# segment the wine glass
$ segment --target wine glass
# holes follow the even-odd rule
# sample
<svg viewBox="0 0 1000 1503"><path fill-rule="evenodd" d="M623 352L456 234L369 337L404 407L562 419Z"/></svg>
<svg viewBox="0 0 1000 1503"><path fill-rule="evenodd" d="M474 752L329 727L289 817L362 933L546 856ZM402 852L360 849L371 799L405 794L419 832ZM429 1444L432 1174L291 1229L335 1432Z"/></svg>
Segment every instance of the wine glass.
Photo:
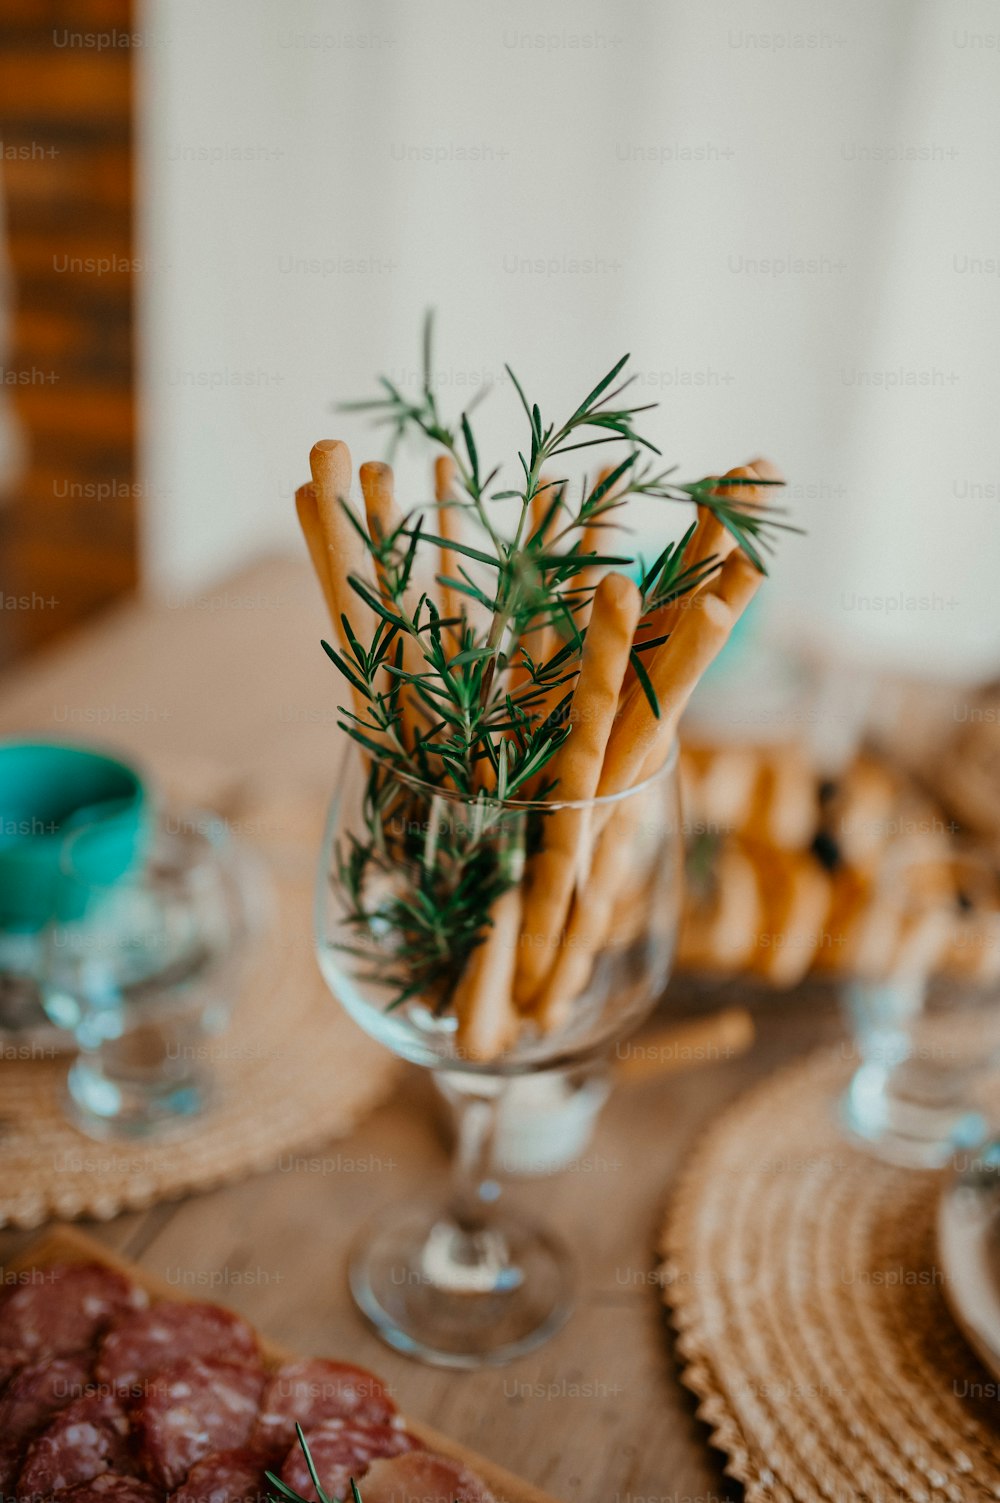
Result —
<svg viewBox="0 0 1000 1503"><path fill-rule="evenodd" d="M860 1060L840 1104L841 1121L851 1137L888 1162L908 1167L941 1168L959 1151L977 1148L991 1128L982 1089L1000 1065L1000 870L992 852L940 836L898 841L877 880L851 961L851 976L844 990L846 1016Z"/></svg>
<svg viewBox="0 0 1000 1503"><path fill-rule="evenodd" d="M247 958L249 942L266 913L266 891L259 868L232 840L222 819L199 811L167 811L148 827L114 815L80 827L63 843L53 914L44 937L42 965L42 1001L50 1021L73 1033L78 1047L66 1080L68 1116L80 1130L98 1140L142 1137L185 1125L205 1109L212 1096L208 1041L225 1028Z"/></svg>
<svg viewBox="0 0 1000 1503"><path fill-rule="evenodd" d="M674 749L659 773L621 794L580 803L503 802L483 793L474 800L423 782L368 758L352 743L328 816L315 896L319 963L331 992L363 1029L404 1059L432 1070L455 1115L454 1181L447 1201L390 1206L363 1230L351 1254L349 1276L355 1302L385 1340L396 1349L442 1366L467 1368L510 1361L547 1339L566 1320L572 1303L574 1261L560 1240L502 1202L490 1151L505 1085L516 1075L581 1067L598 1060L649 1013L666 984L673 956L680 906L682 845ZM579 840L572 913L548 973L544 1002L511 1039L490 1028L491 1019L513 1015L512 980L525 931L506 918L528 890L524 870L543 842L545 821L572 819ZM461 1003L471 953L492 969L479 999L487 1036L478 1035Z"/></svg>

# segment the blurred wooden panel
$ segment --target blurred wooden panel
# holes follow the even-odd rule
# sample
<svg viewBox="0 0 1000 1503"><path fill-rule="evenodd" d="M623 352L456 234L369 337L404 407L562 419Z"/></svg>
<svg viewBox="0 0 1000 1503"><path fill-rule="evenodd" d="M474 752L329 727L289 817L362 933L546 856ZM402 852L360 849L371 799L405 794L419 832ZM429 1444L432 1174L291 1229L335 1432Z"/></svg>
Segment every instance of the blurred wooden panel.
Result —
<svg viewBox="0 0 1000 1503"><path fill-rule="evenodd" d="M2 30L12 32L20 28L29 34L56 25L74 30L127 29L130 20L129 7L120 0L4 0L2 11Z"/></svg>
<svg viewBox="0 0 1000 1503"><path fill-rule="evenodd" d="M18 393L19 410L33 433L58 442L64 438L70 443L84 443L88 449L100 445L106 449L131 450L133 435L133 404L130 392L86 387L64 388L54 386L49 388L27 387Z"/></svg>
<svg viewBox="0 0 1000 1503"><path fill-rule="evenodd" d="M52 30L48 31L49 45L35 50L9 47L0 57L0 97L5 118L41 124L50 132L57 123L71 136L87 130L122 138L126 133L131 100L131 49L123 48L106 54L82 48L56 46Z"/></svg>
<svg viewBox="0 0 1000 1503"><path fill-rule="evenodd" d="M132 223L132 78L138 35L129 0L2 0L0 7L0 142L14 308L2 373L4 393L16 410L27 443L27 467L0 506L0 663L53 638L134 587L136 580L136 518L139 490L134 474L133 301L136 270Z"/></svg>
<svg viewBox="0 0 1000 1503"><path fill-rule="evenodd" d="M59 229L41 233L24 231L11 236L10 257L16 278L23 284L29 281L53 285L54 289L66 278L85 285L86 290L106 294L109 287L115 292L130 282L133 271L128 226L117 228L103 223L95 213L92 227L84 231ZM80 295L79 285L70 292L71 297Z"/></svg>
<svg viewBox="0 0 1000 1503"><path fill-rule="evenodd" d="M22 385L46 380L53 369L58 381L86 380L91 382L110 376L129 364L131 344L131 315L129 306L106 308L98 321L86 307L50 305L21 309L10 351L9 366L23 378Z"/></svg>
<svg viewBox="0 0 1000 1503"><path fill-rule="evenodd" d="M30 131L7 129L4 136L4 176L8 195L18 203L21 221L26 229L48 229L79 224L82 215L100 214L103 220L113 215L115 225L128 229L131 213L131 164L129 147L120 144L85 146L74 143L66 146L46 145L32 138ZM45 173L38 172L39 162L45 163Z"/></svg>

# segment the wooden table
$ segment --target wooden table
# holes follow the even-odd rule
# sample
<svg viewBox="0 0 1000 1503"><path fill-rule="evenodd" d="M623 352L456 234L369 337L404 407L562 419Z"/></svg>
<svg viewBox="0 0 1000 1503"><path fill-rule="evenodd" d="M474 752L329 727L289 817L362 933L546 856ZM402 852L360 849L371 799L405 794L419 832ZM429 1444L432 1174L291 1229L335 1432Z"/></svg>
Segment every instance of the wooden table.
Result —
<svg viewBox="0 0 1000 1503"><path fill-rule="evenodd" d="M511 1191L558 1226L580 1251L580 1306L566 1329L539 1352L505 1369L457 1375L421 1366L389 1351L369 1332L348 1299L344 1253L358 1223L381 1203L437 1184L446 1158L424 1080L414 1072L394 1101L365 1122L349 1143L356 1169L334 1173L306 1161L236 1186L90 1228L103 1241L167 1280L243 1310L272 1340L290 1347L351 1357L376 1369L390 1382L401 1406L558 1496L587 1503L711 1502L733 1495L678 1378L655 1275L654 1245L674 1179L702 1129L734 1095L790 1057L839 1031L833 1001L823 991L755 1001L758 1041L750 1055L618 1090L606 1109L590 1151L577 1168L552 1179L521 1180ZM249 776L326 789L338 760L334 675L318 646L324 619L311 577L298 562L272 559L184 605L130 606L114 611L89 631L0 680L0 735L31 730L106 741L140 756L154 750L223 764ZM0 1233L0 1260L9 1258L29 1241L29 1233ZM667 995L665 1013L690 1007L691 988L677 983Z"/></svg>

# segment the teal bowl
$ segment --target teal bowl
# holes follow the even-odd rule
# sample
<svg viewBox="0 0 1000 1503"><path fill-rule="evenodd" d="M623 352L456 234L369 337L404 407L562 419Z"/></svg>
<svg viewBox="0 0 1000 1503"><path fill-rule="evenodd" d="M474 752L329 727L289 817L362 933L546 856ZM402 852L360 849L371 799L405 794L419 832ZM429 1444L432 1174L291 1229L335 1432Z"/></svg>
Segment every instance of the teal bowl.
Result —
<svg viewBox="0 0 1000 1503"><path fill-rule="evenodd" d="M71 744L9 741L0 743L0 933L37 933L49 921L54 909L63 848L69 834L88 826L93 828L88 855L95 881L116 882L140 855L150 816L150 797L138 772L126 763L97 750ZM107 837L99 834L106 820Z"/></svg>

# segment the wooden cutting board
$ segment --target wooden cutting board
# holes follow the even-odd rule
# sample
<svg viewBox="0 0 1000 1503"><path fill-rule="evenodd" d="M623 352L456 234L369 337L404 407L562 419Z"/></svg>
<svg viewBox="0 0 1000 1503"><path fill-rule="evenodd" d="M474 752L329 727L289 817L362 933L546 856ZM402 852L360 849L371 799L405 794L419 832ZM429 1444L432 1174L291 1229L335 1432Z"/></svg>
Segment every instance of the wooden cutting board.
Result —
<svg viewBox="0 0 1000 1503"><path fill-rule="evenodd" d="M60 1227L42 1237L11 1262L10 1267L15 1271L25 1271L33 1267L42 1268L63 1262L98 1262L127 1275L155 1301L165 1299L174 1302L187 1298L141 1268L116 1254L78 1230ZM435 1431L428 1426L404 1416L407 1429L419 1438L427 1448L458 1460L478 1474L494 1493L499 1503L558 1503L553 1497L538 1490L497 1465ZM260 1337L266 1364L274 1367L302 1355L282 1349Z"/></svg>

